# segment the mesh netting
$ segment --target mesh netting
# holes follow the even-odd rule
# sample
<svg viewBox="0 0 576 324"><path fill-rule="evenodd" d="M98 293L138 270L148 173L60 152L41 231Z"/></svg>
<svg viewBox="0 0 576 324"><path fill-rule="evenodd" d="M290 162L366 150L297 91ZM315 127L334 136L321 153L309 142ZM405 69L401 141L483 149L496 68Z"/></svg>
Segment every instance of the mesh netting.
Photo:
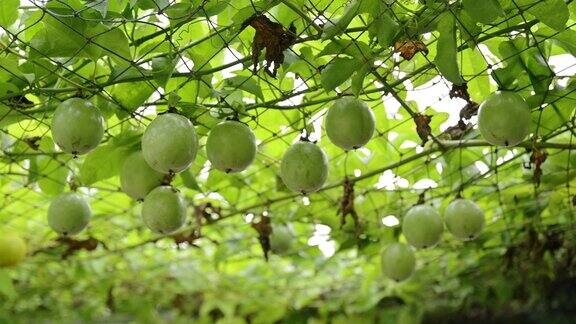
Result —
<svg viewBox="0 0 576 324"><path fill-rule="evenodd" d="M574 283L575 144L575 21L572 1L437 1L330 1L284 0L276 1L160 0L30 1L0 0L0 130L2 135L0 222L6 230L16 231L29 243L29 257L12 275L20 298L7 296L1 315L105 317L114 314L168 314L172 311L197 318L247 318L251 321L270 322L296 314L302 318L363 315L369 323L381 312L419 318L424 312L442 308L469 309L496 293L494 308L519 300L518 309L543 302L561 279ZM172 183L186 199L189 213L185 227L175 235L159 237L146 228L140 217L141 205L122 192L118 175L126 155L139 148L142 133L156 115L169 111L188 117L196 127L201 147L190 169L176 175ZM474 200L486 212L486 231L475 241L462 244L446 234L436 248L417 251L418 270L405 286L392 283L379 273L379 250L387 243L403 239L399 223L408 209L417 203L429 204L441 211L457 196ZM533 111L529 138L513 148L492 146L480 136L477 126L478 104L497 90L513 90L525 98ZM97 149L81 157L64 153L53 143L50 126L53 112L61 102L76 96L92 101L106 117L105 137ZM242 121L254 131L258 145L256 160L246 171L227 174L211 167L204 148L208 132L226 118ZM329 141L324 130L324 115L337 99L353 95L366 102L376 116L375 136L362 148L346 152ZM279 177L280 160L289 146L302 139L314 142L326 152L329 162L328 181L318 192L307 195L289 192ZM87 229L74 238L62 238L48 228L46 210L56 195L74 189L89 201L94 215ZM295 239L290 252L264 260L262 222L289 225ZM534 282L523 294L507 293L528 282ZM481 279L487 287L476 287Z"/></svg>

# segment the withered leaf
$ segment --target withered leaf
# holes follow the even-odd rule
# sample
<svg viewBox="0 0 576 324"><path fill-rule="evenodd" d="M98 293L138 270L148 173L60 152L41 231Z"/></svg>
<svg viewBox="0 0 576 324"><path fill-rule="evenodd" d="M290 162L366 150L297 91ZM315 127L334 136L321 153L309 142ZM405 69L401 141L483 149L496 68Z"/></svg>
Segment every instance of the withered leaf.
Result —
<svg viewBox="0 0 576 324"><path fill-rule="evenodd" d="M394 45L394 51L399 53L406 60L411 60L417 52L423 52L424 54L428 54L429 50L423 42L419 40L404 39L397 41Z"/></svg>
<svg viewBox="0 0 576 324"><path fill-rule="evenodd" d="M264 255L266 261L268 261L268 255L271 249L270 236L272 233L273 229L272 229L270 217L264 216L262 214L260 221L257 223L252 223L251 226L258 232L259 236L259 241L263 251Z"/></svg>
<svg viewBox="0 0 576 324"><path fill-rule="evenodd" d="M263 49L266 49L265 57L266 63L266 72L271 76L275 78L279 67L284 61L284 51L294 44L296 37L296 27L292 24L287 30L280 24L272 21L263 14L259 13L252 16L243 22L241 29L251 26L256 30L252 45L252 53L253 71L257 74L257 67L260 54ZM274 67L270 70L273 63Z"/></svg>
<svg viewBox="0 0 576 324"><path fill-rule="evenodd" d="M535 165L533 178L536 185L537 186L539 186L541 181L542 171L541 165L546 161L548 155L546 151L535 148L534 150L533 148L532 154L530 158L530 163Z"/></svg>
<svg viewBox="0 0 576 324"><path fill-rule="evenodd" d="M354 182L350 181L349 177L345 177L343 185L343 195L340 202L340 205L337 212L340 216L340 221L341 229L346 223L346 216L350 215L354 222L355 230L357 238L361 233L361 226L359 218L354 206L355 193L354 190Z"/></svg>
<svg viewBox="0 0 576 324"><path fill-rule="evenodd" d="M470 119L474 116L478 114L479 105L476 102L470 101L461 109L459 116L460 114L460 119Z"/></svg>
<svg viewBox="0 0 576 324"><path fill-rule="evenodd" d="M428 138L431 134L431 128L429 124L430 124L432 117L431 115L423 115L418 113L414 115L414 120L416 124L416 130L419 136L423 143L421 144L424 145L428 140Z"/></svg>
<svg viewBox="0 0 576 324"><path fill-rule="evenodd" d="M62 259L66 259L68 257L72 255L76 252L81 250L92 251L96 249L101 244L105 249L106 247L104 243L94 238L90 237L85 240L77 240L67 237L61 237L55 240L63 245L66 245L66 249L62 256Z"/></svg>
<svg viewBox="0 0 576 324"><path fill-rule="evenodd" d="M459 85L453 84L451 89L449 93L450 98L460 98L465 100L470 103L470 96L468 92L468 87L466 83L461 84L463 85Z"/></svg>

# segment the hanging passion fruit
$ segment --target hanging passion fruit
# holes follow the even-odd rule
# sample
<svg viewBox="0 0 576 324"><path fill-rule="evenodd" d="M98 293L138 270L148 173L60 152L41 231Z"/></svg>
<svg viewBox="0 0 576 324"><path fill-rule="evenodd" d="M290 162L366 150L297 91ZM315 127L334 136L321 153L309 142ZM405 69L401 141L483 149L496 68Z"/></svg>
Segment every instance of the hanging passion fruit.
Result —
<svg viewBox="0 0 576 324"><path fill-rule="evenodd" d="M402 231L408 242L411 245L418 248L424 248L431 247L437 244L439 241L443 232L443 225L442 220L438 212L433 207L426 205L416 205L409 210L404 217L402 225Z"/></svg>
<svg viewBox="0 0 576 324"><path fill-rule="evenodd" d="M14 266L20 263L25 257L27 253L27 247L26 243L20 236L15 233L2 231L0 235L0 267L9 267Z"/></svg>
<svg viewBox="0 0 576 324"><path fill-rule="evenodd" d="M477 204L470 200L464 199L456 199L449 204L446 209L444 215L446 226L449 232L457 238L461 240L472 240L480 234L484 226L485 221L483 212Z"/></svg>
<svg viewBox="0 0 576 324"><path fill-rule="evenodd" d="M51 201L48 211L48 222L50 227L56 232L65 236L78 234L80 232L88 225L91 217L91 210L86 200L77 193L73 192L67 192L59 195Z"/></svg>
<svg viewBox="0 0 576 324"><path fill-rule="evenodd" d="M334 105L328 110L325 121L325 128L327 135L331 142L345 150L350 150L359 148L365 145L372 138L375 128L375 119L373 113L366 103L356 98L350 97L345 97L335 101Z"/></svg>
<svg viewBox="0 0 576 324"><path fill-rule="evenodd" d="M142 205L142 215L145 225L154 232L165 235L170 234L178 230L184 225L186 218L186 205L184 200L177 190L169 186L161 186L152 190L146 197Z"/></svg>
<svg viewBox="0 0 576 324"><path fill-rule="evenodd" d="M312 193L320 189L323 185L327 178L328 170L328 164L326 155L321 148L314 144L309 142L298 142L290 147L285 153L282 159L280 169L280 174L283 181L290 190L304 194Z"/></svg>
<svg viewBox="0 0 576 324"><path fill-rule="evenodd" d="M507 147L516 145L522 142L529 133L531 120L529 105L526 102L521 96L513 92L507 91L498 91L485 99L480 106L478 117L478 126L481 134L487 142L494 145Z"/></svg>
<svg viewBox="0 0 576 324"><path fill-rule="evenodd" d="M410 277L414 271L415 267L415 258L414 253L411 247L402 243L394 243L387 246L381 253L381 267L382 271L387 277L396 281L403 281Z"/></svg>
<svg viewBox="0 0 576 324"><path fill-rule="evenodd" d="M143 200L150 191L162 184L166 175L151 168L145 161L141 151L138 151L131 154L124 162L120 174L120 179L122 191L129 195L132 198L136 200Z"/></svg>
<svg viewBox="0 0 576 324"><path fill-rule="evenodd" d="M151 168L159 172L166 173L175 173L183 171L190 166L196 156L198 148L198 139L194 127L189 119L183 116L172 113L166 113L159 116L149 124L142 138L142 149L143 157Z"/></svg>
<svg viewBox="0 0 576 324"><path fill-rule="evenodd" d="M206 149L207 155L213 167L222 171L229 172L239 172L247 168L254 160L257 150L256 143L256 139L251 129L244 124L236 121L226 121L217 125L211 130L206 143Z"/></svg>
<svg viewBox="0 0 576 324"><path fill-rule="evenodd" d="M61 103L55 111L52 120L51 128L52 136L55 142L64 152L76 155L84 154L97 147L103 138L104 130L104 119L100 111L90 101L79 98L71 98Z"/></svg>

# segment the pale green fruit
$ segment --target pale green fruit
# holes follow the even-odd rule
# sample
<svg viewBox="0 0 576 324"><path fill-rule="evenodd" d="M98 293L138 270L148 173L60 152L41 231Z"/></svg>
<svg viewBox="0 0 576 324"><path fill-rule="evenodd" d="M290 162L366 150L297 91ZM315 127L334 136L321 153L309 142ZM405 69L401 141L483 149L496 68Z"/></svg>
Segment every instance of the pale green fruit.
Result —
<svg viewBox="0 0 576 324"><path fill-rule="evenodd" d="M129 195L132 198L136 200L143 200L150 191L163 183L165 176L166 175L153 169L146 163L141 151L139 151L131 154L124 162L120 173L120 179L122 191Z"/></svg>
<svg viewBox="0 0 576 324"><path fill-rule="evenodd" d="M281 177L286 186L293 191L305 194L317 191L321 188L326 180L328 172L328 163L326 155L321 148L314 144L309 142L298 142L290 147L285 153L281 161L280 172Z"/></svg>
<svg viewBox="0 0 576 324"><path fill-rule="evenodd" d="M53 138L55 142L64 152L76 155L84 154L97 147L103 138L104 130L104 119L98 108L93 105L90 101L78 98L72 98L63 102L58 106L53 115L51 129Z"/></svg>
<svg viewBox="0 0 576 324"><path fill-rule="evenodd" d="M148 228L157 233L164 234L170 234L178 230L184 225L186 218L186 204L183 198L176 189L169 186L161 186L152 190L146 197L142 205L142 214L144 222Z"/></svg>
<svg viewBox="0 0 576 324"><path fill-rule="evenodd" d="M226 121L217 125L211 130L206 143L206 147L207 155L213 167L222 171L229 172L238 172L244 170L253 162L256 155L256 139L251 129L246 125L236 121Z"/></svg>
<svg viewBox="0 0 576 324"><path fill-rule="evenodd" d="M350 150L359 148L366 144L372 138L375 128L375 119L372 111L364 101L351 97L346 97L338 99L328 111L325 120L325 130L331 142L345 150Z"/></svg>
<svg viewBox="0 0 576 324"><path fill-rule="evenodd" d="M166 113L159 116L149 124L142 138L142 152L145 160L154 170L165 173L176 173L184 170L190 166L196 156L198 148L198 139L193 125L190 120L183 116L172 113Z"/></svg>
<svg viewBox="0 0 576 324"><path fill-rule="evenodd" d="M402 227L402 231L409 244L418 248L432 247L438 243L443 232L443 225L442 220L438 212L433 207L426 205L418 205L411 208L406 214L403 219Z"/></svg>
<svg viewBox="0 0 576 324"><path fill-rule="evenodd" d="M293 242L294 238L294 235L290 228L286 225L273 225L273 231L270 237L271 251L279 255L289 253L292 247Z"/></svg>
<svg viewBox="0 0 576 324"><path fill-rule="evenodd" d="M522 142L529 133L531 120L529 105L526 102L521 96L513 92L505 91L499 91L487 97L480 105L478 119L478 126L481 134L485 140L494 145L503 146L514 146Z"/></svg>
<svg viewBox="0 0 576 324"><path fill-rule="evenodd" d="M89 223L91 216L91 209L87 202L78 194L74 192L67 192L59 195L52 200L48 210L48 222L50 227L56 232L62 235L74 235L82 231Z"/></svg>
<svg viewBox="0 0 576 324"><path fill-rule="evenodd" d="M18 235L14 233L8 232L2 232L0 235L0 267L7 267L14 266L20 263L25 257L27 253L27 246L25 241Z"/></svg>
<svg viewBox="0 0 576 324"><path fill-rule="evenodd" d="M446 226L449 232L457 238L461 240L471 240L477 237L484 227L484 213L477 204L470 200L462 199L456 199L447 206L444 215Z"/></svg>
<svg viewBox="0 0 576 324"><path fill-rule="evenodd" d="M414 271L415 267L415 258L414 253L411 247L405 244L399 243L392 243L383 250L381 254L381 267L382 271L387 277L396 281L402 281L410 277Z"/></svg>

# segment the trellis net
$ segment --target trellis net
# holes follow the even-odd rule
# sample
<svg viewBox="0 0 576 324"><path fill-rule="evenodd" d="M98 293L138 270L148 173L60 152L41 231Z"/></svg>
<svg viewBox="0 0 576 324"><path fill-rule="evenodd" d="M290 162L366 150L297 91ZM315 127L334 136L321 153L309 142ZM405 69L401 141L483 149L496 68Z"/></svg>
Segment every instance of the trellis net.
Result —
<svg viewBox="0 0 576 324"><path fill-rule="evenodd" d="M481 318L496 308L515 312L574 309L575 265L574 227L575 183L576 37L573 1L558 0L445 1L371 0L265 0L261 1L179 0L0 0L0 187L0 224L5 231L16 231L28 242L28 258L0 281L0 321L49 318L161 321L192 318L205 321L264 322L317 320L383 322L430 320L460 310ZM174 235L158 236L143 225L140 203L121 192L119 174L126 156L138 149L144 129L157 115L169 111L190 118L200 138L200 151L189 169L175 175L171 183L185 198L188 207L186 225ZM486 214L485 231L474 241L463 243L445 233L437 247L416 251L417 270L409 281L397 284L380 274L380 250L388 243L404 240L400 225L407 210L421 202L442 211L456 196L472 199ZM530 134L521 144L511 148L491 145L480 136L477 126L478 104L497 90L511 90L524 97L532 109ZM51 137L52 114L60 103L75 96L91 101L107 119L104 138L98 147L86 155L63 154ZM241 173L226 173L212 168L204 149L207 135L216 124L228 119L239 120L253 129L259 147L254 163ZM347 152L327 140L323 118L335 101L348 95L366 102L375 115L376 129L368 145ZM302 139L316 143L328 156L328 179L320 191L304 195L288 191L278 173L284 151ZM61 237L51 230L46 219L48 205L58 194L74 190L89 201L93 214L89 225L79 236ZM288 253L268 252L269 225L287 225L294 239Z"/></svg>

